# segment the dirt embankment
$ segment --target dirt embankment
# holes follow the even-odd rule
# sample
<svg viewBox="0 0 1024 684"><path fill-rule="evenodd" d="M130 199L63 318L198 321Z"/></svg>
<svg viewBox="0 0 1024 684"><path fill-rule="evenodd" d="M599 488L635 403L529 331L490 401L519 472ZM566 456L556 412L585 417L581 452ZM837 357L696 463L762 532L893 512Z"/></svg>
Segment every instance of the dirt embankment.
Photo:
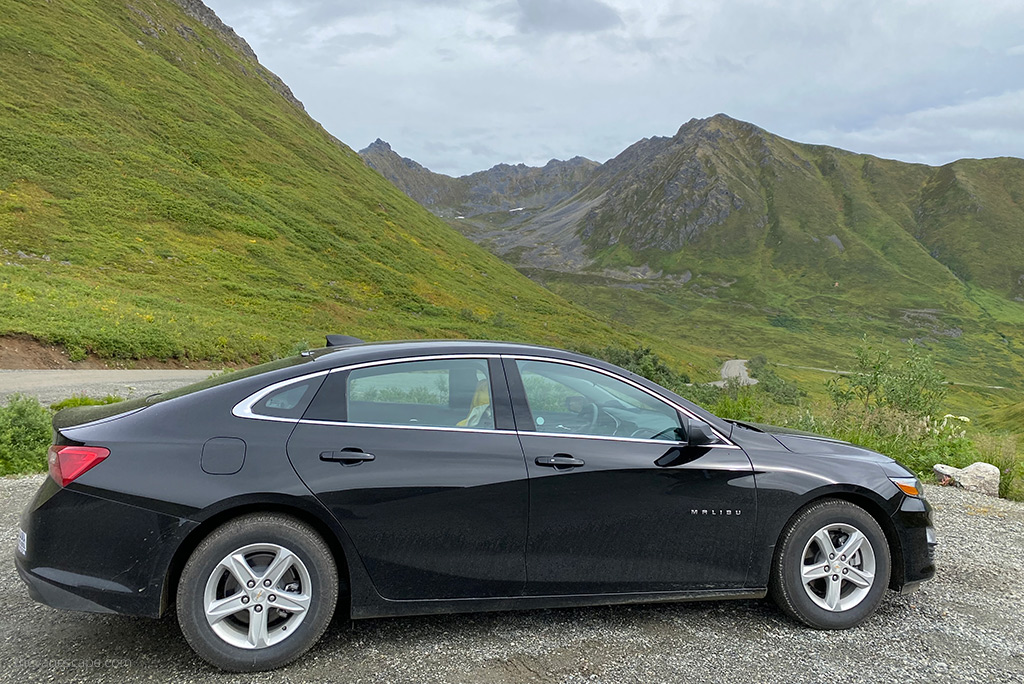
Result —
<svg viewBox="0 0 1024 684"><path fill-rule="evenodd" d="M47 344L26 335L0 336L0 369L18 370L71 369L219 369L225 367L236 367L238 364L231 364L197 361L183 362L179 360L139 359L134 360L114 359L104 359L94 354L88 354L84 360L72 361L64 348L58 345Z"/></svg>

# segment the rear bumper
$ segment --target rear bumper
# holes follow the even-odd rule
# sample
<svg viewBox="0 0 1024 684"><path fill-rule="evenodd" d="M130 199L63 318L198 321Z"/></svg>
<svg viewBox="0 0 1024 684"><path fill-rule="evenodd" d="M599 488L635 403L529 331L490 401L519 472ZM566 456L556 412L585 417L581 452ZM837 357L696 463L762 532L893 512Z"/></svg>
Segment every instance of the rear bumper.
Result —
<svg viewBox="0 0 1024 684"><path fill-rule="evenodd" d="M90 494L73 488L61 488L47 477L22 516L21 529L24 533L24 548L19 547L15 555L15 566L34 600L58 609L159 617L166 604L165 582L174 550L196 523Z"/></svg>
<svg viewBox="0 0 1024 684"><path fill-rule="evenodd" d="M111 613L116 612L74 592L81 589L77 586L71 587L48 581L26 569L21 559L16 557L15 566L20 576L27 586L30 597L35 601L54 608L65 610L100 613Z"/></svg>
<svg viewBox="0 0 1024 684"><path fill-rule="evenodd" d="M899 545L902 552L902 568L894 563L894 570L903 570L895 573L892 579L892 588L908 593L915 591L922 583L933 578L935 574L935 551L937 541L931 515L932 510L926 499L906 496L893 517L893 523L899 537Z"/></svg>

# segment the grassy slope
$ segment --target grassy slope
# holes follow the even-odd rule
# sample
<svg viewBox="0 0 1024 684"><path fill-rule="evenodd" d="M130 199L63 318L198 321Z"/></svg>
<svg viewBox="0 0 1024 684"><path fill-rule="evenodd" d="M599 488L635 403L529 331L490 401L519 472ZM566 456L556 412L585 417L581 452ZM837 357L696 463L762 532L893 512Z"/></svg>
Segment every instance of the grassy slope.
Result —
<svg viewBox="0 0 1024 684"><path fill-rule="evenodd" d="M121 1L93 0L52 3L12 0L0 17L0 334L24 333L67 346L75 355L89 349L105 356L253 360L287 352L296 346L320 341L324 332L343 332L371 339L411 337L496 337L567 345L634 344L638 339L539 287L442 223L392 186L267 84L262 68L227 45L220 37L164 0ZM680 348L668 346L670 357L681 358Z"/></svg>
<svg viewBox="0 0 1024 684"><path fill-rule="evenodd" d="M669 273L690 272L694 277L684 286L650 285L640 292L608 279L526 271L561 295L599 312L683 343L718 350L723 357L765 354L777 362L842 369L852 367L852 348L865 337L874 343L897 348L914 339L934 353L943 371L954 381L1009 386L1024 391L1024 306L1012 299L1024 260L1019 254L1022 213L1012 188L1024 188L1019 159L958 162L954 165L960 186L936 190L950 170L901 163L788 141L769 134L747 137L728 120L717 124L736 137L712 145L701 141L693 150L714 179L724 178L742 199L745 208L679 251L633 251L625 246L629 232L652 224L642 216L647 204L625 205L637 225L632 229L621 219L599 229L623 231L621 241L595 251L600 266L617 267L646 264ZM1010 396L958 391L951 395L952 407L977 412ZM958 272L950 258L943 259L942 249L957 254L978 273L989 258L998 266L984 278ZM673 176L673 161L658 160L667 168L653 168L647 197L660 197L660 184ZM843 244L842 251L828 238L835 235ZM972 201L957 202L957 192Z"/></svg>

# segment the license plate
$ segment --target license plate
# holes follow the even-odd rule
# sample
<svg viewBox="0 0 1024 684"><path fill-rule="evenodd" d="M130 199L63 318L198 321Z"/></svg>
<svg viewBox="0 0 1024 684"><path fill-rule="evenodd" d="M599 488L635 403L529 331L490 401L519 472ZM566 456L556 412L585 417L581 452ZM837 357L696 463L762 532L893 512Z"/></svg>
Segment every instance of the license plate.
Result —
<svg viewBox="0 0 1024 684"><path fill-rule="evenodd" d="M23 530L19 529L18 534L18 543L17 550L19 554L23 556L27 555L27 533Z"/></svg>

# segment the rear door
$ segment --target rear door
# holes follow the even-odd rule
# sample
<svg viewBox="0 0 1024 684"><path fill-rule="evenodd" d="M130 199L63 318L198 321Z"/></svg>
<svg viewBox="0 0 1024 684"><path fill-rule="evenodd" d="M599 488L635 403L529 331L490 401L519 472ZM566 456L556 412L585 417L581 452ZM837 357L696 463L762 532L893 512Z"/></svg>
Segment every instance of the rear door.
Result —
<svg viewBox="0 0 1024 684"><path fill-rule="evenodd" d="M350 368L329 375L288 441L288 455L300 476L349 534L379 594L390 599L497 597L521 595L524 587L528 500L527 474L522 449L513 428L509 395L498 358L462 357L395 361Z"/></svg>
<svg viewBox="0 0 1024 684"><path fill-rule="evenodd" d="M527 552L528 594L583 594L725 589L743 587L752 547L755 518L755 489L751 463L743 451L723 440L715 446L691 448L683 444L682 417L677 409L639 387L599 370L554 360L506 358L505 366L530 477L530 525Z"/></svg>

